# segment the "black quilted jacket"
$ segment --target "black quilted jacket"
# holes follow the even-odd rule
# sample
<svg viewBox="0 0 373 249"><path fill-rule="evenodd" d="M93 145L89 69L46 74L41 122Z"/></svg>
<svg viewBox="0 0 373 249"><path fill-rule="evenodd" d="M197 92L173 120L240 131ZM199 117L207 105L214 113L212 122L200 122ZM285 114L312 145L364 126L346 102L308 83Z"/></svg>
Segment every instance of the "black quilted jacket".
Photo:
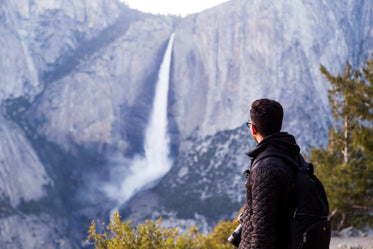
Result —
<svg viewBox="0 0 373 249"><path fill-rule="evenodd" d="M281 132L265 137L257 146L254 150L247 153L248 156L252 157L252 162L248 179L245 185L246 189L246 201L243 212L241 242L238 249L282 249L288 248L290 237L289 218L291 210L289 197L298 163L296 158L300 150L293 136L284 132ZM274 154L272 156L261 158L264 154Z"/></svg>

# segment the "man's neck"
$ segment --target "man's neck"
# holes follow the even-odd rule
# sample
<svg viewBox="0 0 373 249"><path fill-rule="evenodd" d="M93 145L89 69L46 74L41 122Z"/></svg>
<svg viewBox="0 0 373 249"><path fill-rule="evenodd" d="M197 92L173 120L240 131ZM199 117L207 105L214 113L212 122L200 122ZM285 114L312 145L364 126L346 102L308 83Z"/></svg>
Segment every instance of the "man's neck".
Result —
<svg viewBox="0 0 373 249"><path fill-rule="evenodd" d="M256 133L255 136L253 136L255 140L258 144L264 139L264 137L258 133Z"/></svg>

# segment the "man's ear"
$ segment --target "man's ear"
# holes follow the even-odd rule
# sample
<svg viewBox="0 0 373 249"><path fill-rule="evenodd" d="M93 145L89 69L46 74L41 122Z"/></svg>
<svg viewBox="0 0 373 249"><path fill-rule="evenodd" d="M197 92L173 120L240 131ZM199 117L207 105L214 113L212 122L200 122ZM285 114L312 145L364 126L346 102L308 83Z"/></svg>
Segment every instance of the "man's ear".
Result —
<svg viewBox="0 0 373 249"><path fill-rule="evenodd" d="M255 134L257 133L256 129L254 125L251 125L252 133Z"/></svg>

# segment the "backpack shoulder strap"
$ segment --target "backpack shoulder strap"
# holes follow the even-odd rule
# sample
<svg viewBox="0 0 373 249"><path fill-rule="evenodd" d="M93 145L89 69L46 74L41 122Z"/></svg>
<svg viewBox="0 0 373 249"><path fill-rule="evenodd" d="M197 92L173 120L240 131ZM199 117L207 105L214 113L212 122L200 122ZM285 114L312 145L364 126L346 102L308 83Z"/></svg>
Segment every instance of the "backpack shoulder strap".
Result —
<svg viewBox="0 0 373 249"><path fill-rule="evenodd" d="M299 153L298 158L297 157L298 161L296 164L294 160L290 160L281 153L269 151L270 152L263 151L263 152L259 154L256 158L253 159L250 170L252 170L256 167L258 162L265 158L270 157L274 157L279 158L283 160L288 164L296 171L298 171L300 167L302 160L304 161L304 160L303 156Z"/></svg>
<svg viewBox="0 0 373 249"><path fill-rule="evenodd" d="M314 174L314 168L312 163L305 161L304 157L300 154L299 155L300 165L300 169L306 172L307 174L312 175Z"/></svg>

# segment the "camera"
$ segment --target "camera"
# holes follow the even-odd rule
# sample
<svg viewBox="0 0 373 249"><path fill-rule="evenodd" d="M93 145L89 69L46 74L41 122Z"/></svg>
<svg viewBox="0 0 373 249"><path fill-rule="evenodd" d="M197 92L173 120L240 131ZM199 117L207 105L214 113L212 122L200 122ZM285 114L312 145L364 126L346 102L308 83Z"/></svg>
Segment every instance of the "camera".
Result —
<svg viewBox="0 0 373 249"><path fill-rule="evenodd" d="M236 247L238 247L240 243L241 237L242 227L241 223L234 231L228 239L228 241L234 245Z"/></svg>

